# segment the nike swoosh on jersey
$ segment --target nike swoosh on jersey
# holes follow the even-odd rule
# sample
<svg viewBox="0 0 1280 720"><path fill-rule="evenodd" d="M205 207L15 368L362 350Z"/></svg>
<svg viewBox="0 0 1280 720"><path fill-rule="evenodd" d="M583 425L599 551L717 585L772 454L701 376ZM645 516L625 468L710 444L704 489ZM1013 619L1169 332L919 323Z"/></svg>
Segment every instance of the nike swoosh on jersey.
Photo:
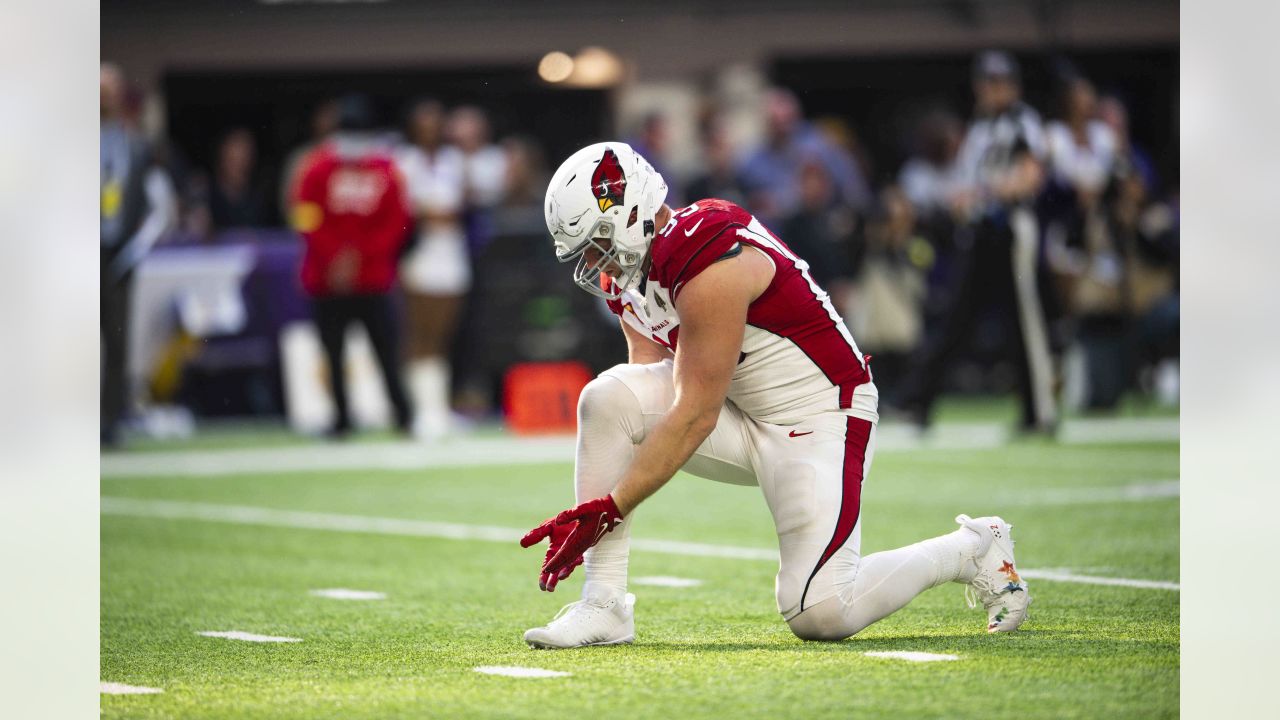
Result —
<svg viewBox="0 0 1280 720"><path fill-rule="evenodd" d="M698 222L691 228L685 230L686 237L691 236L700 226L705 219L706 218L699 218Z"/></svg>
<svg viewBox="0 0 1280 720"><path fill-rule="evenodd" d="M809 431L797 433L794 429L789 433L789 437L796 438L794 437L799 437L811 434L815 431Z"/></svg>

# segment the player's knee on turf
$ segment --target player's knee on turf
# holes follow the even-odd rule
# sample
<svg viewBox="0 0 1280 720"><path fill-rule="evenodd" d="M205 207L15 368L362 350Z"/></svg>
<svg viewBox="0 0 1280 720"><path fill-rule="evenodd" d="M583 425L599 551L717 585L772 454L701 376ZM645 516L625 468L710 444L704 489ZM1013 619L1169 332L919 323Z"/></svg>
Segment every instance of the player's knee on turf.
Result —
<svg viewBox="0 0 1280 720"><path fill-rule="evenodd" d="M799 639L809 641L839 641L851 636L863 628L851 626L846 616L844 602L839 596L833 596L806 609L788 621L789 628Z"/></svg>

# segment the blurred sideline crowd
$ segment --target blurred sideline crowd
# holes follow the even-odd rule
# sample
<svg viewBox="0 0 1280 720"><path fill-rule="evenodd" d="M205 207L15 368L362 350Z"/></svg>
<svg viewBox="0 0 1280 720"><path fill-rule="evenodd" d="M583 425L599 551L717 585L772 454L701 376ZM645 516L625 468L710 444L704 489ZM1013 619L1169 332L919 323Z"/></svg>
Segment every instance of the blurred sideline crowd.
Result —
<svg viewBox="0 0 1280 720"><path fill-rule="evenodd" d="M767 90L760 109L766 134L756 147L735 147L723 118L711 107L698 118L700 157L697 172L675 173L668 117L658 108L623 137L667 177L673 208L710 196L742 203L808 263L815 281L831 293L864 353L869 351L886 410L927 426L936 396L945 391L1016 392L1021 399L1021 428L1051 432L1064 410L1113 410L1129 390L1173 404L1177 399L1179 214L1177 184L1159 176L1150 150L1132 143L1123 99L1098 92L1088 78L1068 70L1059 73L1056 107L1032 109L1021 100L1021 71L1012 56L993 50L973 60L973 108L935 108L911 127L912 155L894 174L874 166L849 126L836 118L807 119L800 100L784 87ZM304 295L329 367L344 366L346 328L355 322L366 329L398 429L421 439L440 439L457 427L460 412L492 412L495 387L465 381L480 370L517 361L573 359L608 320L589 327L568 327L566 304L592 301L553 294L519 277L547 279L569 270L548 264L541 205L550 164L536 140L515 134L495 142L484 110L423 99L407 104L399 118L379 117L369 99L350 94L322 104L313 113L310 139L289 153L274 181L262 171L252 129L233 126L217 139L212 168L187 168L163 142L148 142L141 131L142 97L116 66L103 65L101 86L103 442L118 443L121 421L134 411L125 376L130 301L136 270L157 245L216 245L233 230L289 226L304 249L294 280ZM327 432L340 437L353 429L341 372L329 374L335 410ZM529 333L506 332L497 317L530 324Z"/></svg>

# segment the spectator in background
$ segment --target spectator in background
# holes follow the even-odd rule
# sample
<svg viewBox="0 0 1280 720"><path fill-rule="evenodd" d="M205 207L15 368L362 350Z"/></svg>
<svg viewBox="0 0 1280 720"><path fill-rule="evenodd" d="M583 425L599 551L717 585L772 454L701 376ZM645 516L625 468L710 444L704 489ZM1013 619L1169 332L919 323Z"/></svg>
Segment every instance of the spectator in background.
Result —
<svg viewBox="0 0 1280 720"><path fill-rule="evenodd" d="M462 304L473 283L464 220L468 172L468 160L459 149L445 142L445 109L435 100L419 100L409 110L406 134L411 144L397 150L397 164L405 179L410 211L417 222L416 243L401 263L401 275L408 299L409 341L409 383L417 411L413 434L421 440L434 441L449 433L451 413L449 357ZM479 162L484 183L491 181L487 174L495 168Z"/></svg>
<svg viewBox="0 0 1280 720"><path fill-rule="evenodd" d="M1086 78L1076 76L1067 80L1062 92L1063 118L1049 123L1046 129L1046 139L1050 182L1068 190L1073 199L1079 218L1097 208L1098 200L1108 182L1115 160L1117 141L1113 129L1097 117L1097 98L1093 86Z"/></svg>
<svg viewBox="0 0 1280 720"><path fill-rule="evenodd" d="M1141 363L1157 365L1178 355L1177 234L1174 212L1165 204L1151 201L1145 177L1127 153L1109 158L1106 176L1100 186L1091 173L1075 180L1072 187L1081 198L1079 235L1069 235L1070 245L1059 248L1056 269L1075 319L1075 345L1068 357L1066 394L1071 404L1092 410L1114 409Z"/></svg>
<svg viewBox="0 0 1280 720"><path fill-rule="evenodd" d="M993 51L980 54L974 63L973 78L976 112L957 157L960 189L953 197L953 212L962 219L959 263L946 314L935 338L922 351L904 390L904 403L913 420L926 427L949 363L971 338L981 311L993 303L1011 315L1011 349L1022 402L1020 428L1029 431L1052 431L1056 421L1056 403L1052 388L1052 368L1046 324L1037 282L1039 231L1031 206L1043 185L1045 151L1042 127L1037 113L1021 101L1019 67L1009 54Z"/></svg>
<svg viewBox="0 0 1280 720"><path fill-rule="evenodd" d="M711 117L703 124L702 133L705 172L693 180L688 187L688 200L693 201L706 198L716 198L723 199L746 206L746 197L738 180L735 155L727 131L722 120L717 117Z"/></svg>
<svg viewBox="0 0 1280 720"><path fill-rule="evenodd" d="M492 143L489 121L483 110L474 106L460 106L450 113L446 135L449 141L460 150L464 159L466 203L470 209L490 209L501 201L506 171L506 155L500 147Z"/></svg>
<svg viewBox="0 0 1280 720"><path fill-rule="evenodd" d="M326 140L338 129L339 107L337 100L326 100L315 108L310 119L309 138L290 152L285 160L281 174L280 193L280 207L282 216L288 217L291 200L296 191L296 187L302 167L307 155Z"/></svg>
<svg viewBox="0 0 1280 720"><path fill-rule="evenodd" d="M843 314L850 319L850 328L864 348L875 356L875 374L884 379L883 387L891 392L899 388L911 354L918 349L924 333L924 304L927 292L926 276L935 258L931 244L917 233L917 221L912 204L903 190L891 185L881 193L877 211L871 215L866 234L866 249L856 277L855 300Z"/></svg>
<svg viewBox="0 0 1280 720"><path fill-rule="evenodd" d="M843 305L842 298L847 288L850 265L849 238L852 228L845 217L846 210L833 204L834 185L825 165L819 159L813 158L802 163L799 176L800 206L780 224L780 236L795 253L809 264L810 275L822 288L828 288L838 307Z"/></svg>
<svg viewBox="0 0 1280 720"><path fill-rule="evenodd" d="M242 127L232 129L223 137L218 147L214 177L209 189L209 207L212 224L214 231L232 228L262 226L270 220L265 186L256 171L256 142L253 135L248 129Z"/></svg>
<svg viewBox="0 0 1280 720"><path fill-rule="evenodd" d="M501 147L507 159L506 172L503 188L503 202L521 205L530 204L540 208L545 195L545 186L548 179L544 153L535 141L530 138L521 136L514 136L503 139Z"/></svg>
<svg viewBox="0 0 1280 720"><path fill-rule="evenodd" d="M366 329L379 364L400 431L408 433L413 419L401 376L398 326L391 294L396 280L396 263L412 222L405 201L404 189L388 149L372 133L377 124L370 103L360 95L341 99L338 132L309 156L302 169L292 213L293 224L302 234L306 244L301 270L302 287L312 299L313 312L329 366L337 418L329 434L340 439L351 431L344 367L346 330L351 323L360 322Z"/></svg>
<svg viewBox="0 0 1280 720"><path fill-rule="evenodd" d="M898 184L901 191L914 207L914 213L923 218L937 215L950 216L953 198L961 187L956 161L963 137L963 125L955 115L946 110L938 110L929 113L921 120L915 134L913 155L905 162L898 175Z"/></svg>
<svg viewBox="0 0 1280 720"><path fill-rule="evenodd" d="M1155 164L1148 153L1133 143L1130 135L1129 114L1125 104L1116 96L1104 96L1098 103L1098 118L1111 129L1116 143L1115 154L1119 162L1127 163L1141 178L1148 193L1154 195L1160 191L1160 181L1155 169Z"/></svg>
<svg viewBox="0 0 1280 720"><path fill-rule="evenodd" d="M676 178L677 174L672 171L668 163L669 141L669 124L665 115L659 112L653 112L643 118L635 135L626 141L659 172L668 183L667 203L674 207L682 207L688 199L684 195Z"/></svg>
<svg viewBox="0 0 1280 720"><path fill-rule="evenodd" d="M506 175L504 180L503 201L495 211L495 229L500 234L542 234L545 224L542 204L545 197L546 184L549 180L542 150L531 138L514 136L503 139L501 146L507 158Z"/></svg>
<svg viewBox="0 0 1280 720"><path fill-rule="evenodd" d="M103 446L117 446L120 441L120 424L125 412L128 395L127 372L127 354L130 306L135 268L147 252L173 225L176 214L173 191L167 176L153 161L148 144L126 112L127 88L123 72L113 64L103 64L100 69L100 327L103 348L100 417L100 436Z"/></svg>
<svg viewBox="0 0 1280 720"><path fill-rule="evenodd" d="M858 212L866 208L870 198L867 183L854 160L847 151L837 146L803 118L799 102L791 91L773 87L765 96L766 139L763 145L748 153L739 170L739 177L748 199L748 208L766 224L776 223L799 208L799 175L802 164L808 158L819 158L826 167L835 185L834 202L842 202Z"/></svg>

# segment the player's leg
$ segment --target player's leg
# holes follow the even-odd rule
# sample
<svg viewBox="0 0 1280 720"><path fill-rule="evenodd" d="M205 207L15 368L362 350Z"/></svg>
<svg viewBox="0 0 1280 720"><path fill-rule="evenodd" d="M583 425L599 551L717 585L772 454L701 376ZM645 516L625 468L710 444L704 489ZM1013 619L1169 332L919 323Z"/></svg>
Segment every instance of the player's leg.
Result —
<svg viewBox="0 0 1280 720"><path fill-rule="evenodd" d="M400 329L390 294L376 294L361 298L361 321L365 325L378 364L382 373L387 394L394 410L396 426L402 432L409 432L413 417L402 375L401 360Z"/></svg>
<svg viewBox="0 0 1280 720"><path fill-rule="evenodd" d="M981 246L975 245L972 228L961 228L956 232L967 241L957 255L957 268L952 278L947 309L939 325L940 331L922 345L912 359L907 376L902 384L901 405L920 426L929 426L933 406L942 389L948 366L973 335L985 292L985 254Z"/></svg>
<svg viewBox="0 0 1280 720"><path fill-rule="evenodd" d="M330 430L331 434L341 436L351 429L344 370L345 340L346 330L350 317L347 298L331 298L316 298L313 302L314 317L329 370L330 386L332 391L335 410L335 421Z"/></svg>
<svg viewBox="0 0 1280 720"><path fill-rule="evenodd" d="M407 296L411 330L409 334L409 357L407 383L416 415L414 422L414 434L423 440L436 440L448 434L450 421L450 401L449 394L451 370L448 363L448 355L462 302L462 297L416 291L408 291Z"/></svg>
<svg viewBox="0 0 1280 720"><path fill-rule="evenodd" d="M1038 286L1037 261L1039 236L1037 222L1033 214L1020 208L1012 213L1008 230L1010 238L1010 276L1008 280L1012 290L1012 308L1015 312L1013 342L1019 354L1017 360L1023 409L1022 424L1025 429L1051 430L1056 420L1056 403L1052 388L1053 373L1045 315Z"/></svg>
<svg viewBox="0 0 1280 720"><path fill-rule="evenodd" d="M610 493L632 460L636 447L674 402L674 386L671 362L646 365L621 365L607 371L588 384L579 399L579 431L576 451L575 488L578 503ZM755 484L755 478L750 464L740 411L726 403L716 428L684 469L701 477L739 484ZM603 583L622 593L626 589L631 515L584 556L585 579L590 583Z"/></svg>
<svg viewBox="0 0 1280 720"><path fill-rule="evenodd" d="M763 472L760 480L778 529L781 559L777 583L778 608L798 638L814 640L836 640L846 638L906 605L919 593L946 582L972 583L985 578L983 561L998 554L992 547L992 532L1008 532L985 527L986 521L969 521L955 532L898 549L860 557L861 489L874 456L875 423L856 417L836 416L813 419L784 434L780 428L764 426L761 435ZM1012 544L997 549L1008 552L1007 560L1012 571ZM1009 629L1015 619L1010 615L999 629ZM812 430L812 435L792 435ZM1025 583L1019 590L1025 597Z"/></svg>
<svg viewBox="0 0 1280 720"><path fill-rule="evenodd" d="M575 491L579 502L610 493L635 455L635 448L675 401L672 368L670 361L646 365L621 365L607 371L587 385L579 399L579 424L575 471ZM633 596L626 592L631 515L584 555L582 598L546 626L528 630L523 637L532 646L540 648L561 648L631 642L634 638ZM726 403L713 434L703 443L685 469L703 477L739 484L754 484L742 414L736 408Z"/></svg>
<svg viewBox="0 0 1280 720"><path fill-rule="evenodd" d="M893 550L875 553L864 558L852 581L841 584L833 596L806 609L788 621L797 637L808 640L842 640L902 608L923 591L948 582L967 583L966 598L972 608L980 601L988 615L987 632L1006 632L1016 630L1025 619L1031 599L1015 568L1010 526L998 517L970 518L962 514L956 518L962 528L952 533Z"/></svg>

